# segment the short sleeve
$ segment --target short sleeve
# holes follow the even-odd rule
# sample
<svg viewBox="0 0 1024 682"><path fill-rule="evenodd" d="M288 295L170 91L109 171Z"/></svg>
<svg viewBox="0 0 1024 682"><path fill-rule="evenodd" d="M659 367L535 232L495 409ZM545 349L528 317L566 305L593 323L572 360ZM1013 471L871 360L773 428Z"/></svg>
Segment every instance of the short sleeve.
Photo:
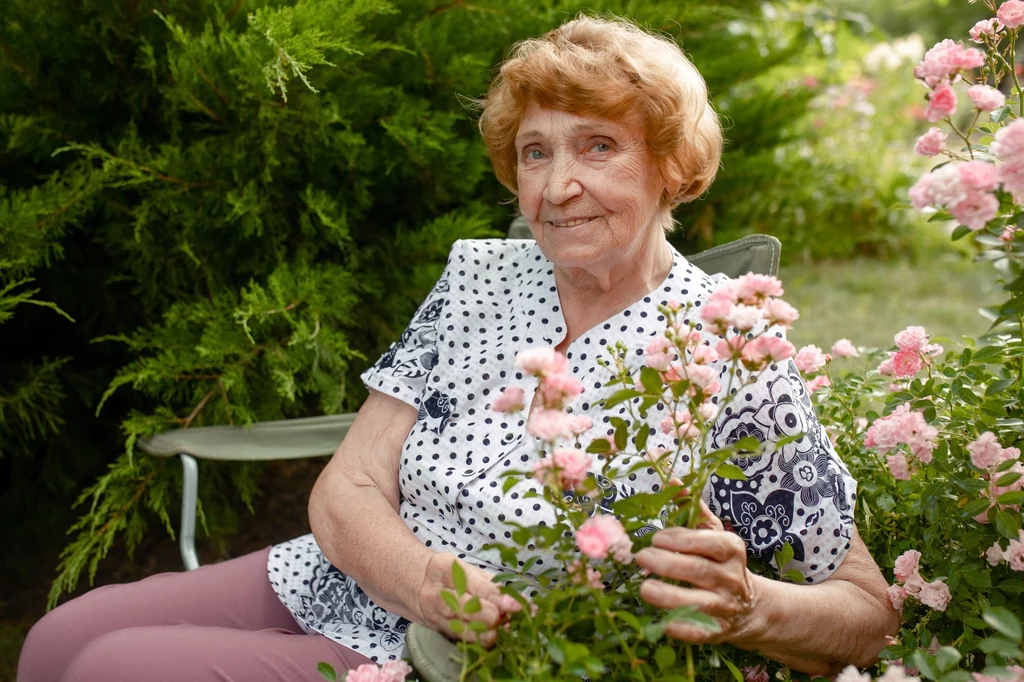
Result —
<svg viewBox="0 0 1024 682"><path fill-rule="evenodd" d="M808 583L822 582L838 568L849 549L854 526L853 511L856 498L856 483L841 460L817 416L802 378L794 362L790 360L760 372L755 383L741 385L722 411L711 433L711 446L718 448L752 435L769 446L787 436L803 434L799 439L752 458L738 458L731 460L745 472L746 480L722 479L712 475L706 497L711 510L721 518L728 521L746 542L751 555L774 565L774 553L788 541L794 550L794 559L786 568L800 571ZM729 377L722 378L723 386Z"/></svg>
<svg viewBox="0 0 1024 682"><path fill-rule="evenodd" d="M460 245L457 241L451 251L446 268L426 298L415 313L409 325L398 340L368 369L360 376L366 387L392 396L419 409L428 375L438 362L437 338L438 334L438 323L448 298L453 263L459 260Z"/></svg>

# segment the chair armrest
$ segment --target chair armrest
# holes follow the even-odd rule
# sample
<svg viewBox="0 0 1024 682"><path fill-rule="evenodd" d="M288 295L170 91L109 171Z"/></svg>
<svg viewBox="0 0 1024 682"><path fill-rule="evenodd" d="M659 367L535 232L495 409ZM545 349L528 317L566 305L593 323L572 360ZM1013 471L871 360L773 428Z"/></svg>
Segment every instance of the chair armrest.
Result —
<svg viewBox="0 0 1024 682"><path fill-rule="evenodd" d="M263 422L247 426L224 426L178 429L138 441L138 447L149 455L165 457L187 454L199 459L229 461L258 461L315 457L333 455L355 419L355 413Z"/></svg>

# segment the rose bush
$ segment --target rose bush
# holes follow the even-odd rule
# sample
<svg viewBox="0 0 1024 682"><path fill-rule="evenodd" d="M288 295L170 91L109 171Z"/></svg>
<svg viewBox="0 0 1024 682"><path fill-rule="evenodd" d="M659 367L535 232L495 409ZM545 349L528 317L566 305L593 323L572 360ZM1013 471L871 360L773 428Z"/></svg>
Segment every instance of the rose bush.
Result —
<svg viewBox="0 0 1024 682"><path fill-rule="evenodd" d="M969 236L977 243L977 260L990 263L1001 274L1005 300L982 311L993 324L981 338L931 339L925 329L913 325L896 334L890 349L857 348L849 339L839 339L828 354L813 345L798 350L765 331L768 324L791 326L798 313L780 299L780 282L753 274L719 289L700 311L705 328L724 336L714 349L701 344L678 306L664 308L668 329L646 347L640 365L632 348L610 347L607 365L615 392L605 398L605 407L628 406L628 418L612 417L613 435L587 435L591 428L563 410L582 391L559 355L535 348L519 359L520 367L538 378L540 404L528 421L543 458L534 470L510 473L506 490L528 476L543 482L541 495L555 511L552 524L514 527L512 543L500 547L505 564L517 568L497 577L508 600L508 621L493 649L461 644L465 679L749 680L806 678L754 654L723 645L690 645L664 636L671 622L683 622L714 632L716 620L689 607L661 613L638 597L644 574L633 565L633 554L651 542L650 526L701 524L700 493L710 476L742 478L741 457L761 453L762 444L749 437L715 452L704 449L696 466L682 480L671 478L674 465L685 448L701 446L722 405L708 402L721 388L707 364L720 360L753 372L791 357L805 378L820 418L858 484L857 525L874 558L892 579L888 596L905 620L874 670L844 669L835 681L1024 682L1024 537L1021 508L1024 503L1024 267L1024 99L1015 66L1017 41L1024 22L1024 1L983 2L995 15L963 31L978 48L945 39L927 52L913 74L927 89L929 119L949 126L951 136L934 126L914 146L919 155L945 158L909 190L911 205L938 222L955 221L954 241ZM651 467L663 479L661 488L617 500L606 515L587 494L597 492L584 472L593 466L610 478ZM659 403L666 409L661 431L676 435L676 450L647 449L647 411ZM560 563L536 581L525 576L538 551L554 554ZM502 411L524 410L523 395L514 393L496 403ZM792 551L785 545L774 559L783 572Z"/></svg>

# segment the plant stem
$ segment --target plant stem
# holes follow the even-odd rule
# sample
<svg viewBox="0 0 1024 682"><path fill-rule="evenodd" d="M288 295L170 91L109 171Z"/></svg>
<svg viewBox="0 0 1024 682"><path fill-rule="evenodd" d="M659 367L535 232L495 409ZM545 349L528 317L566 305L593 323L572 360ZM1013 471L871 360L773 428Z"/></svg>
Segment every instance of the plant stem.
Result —
<svg viewBox="0 0 1024 682"><path fill-rule="evenodd" d="M692 645L688 644L686 646L686 655L687 675L690 682L695 682L695 674L693 657L692 650Z"/></svg>
<svg viewBox="0 0 1024 682"><path fill-rule="evenodd" d="M1015 28L1009 37L1010 51L1010 71L1015 87L1015 92L1018 98L1019 110L1019 116L1024 118L1024 97L1022 97L1021 87L1016 70L1015 46L1018 30Z"/></svg>

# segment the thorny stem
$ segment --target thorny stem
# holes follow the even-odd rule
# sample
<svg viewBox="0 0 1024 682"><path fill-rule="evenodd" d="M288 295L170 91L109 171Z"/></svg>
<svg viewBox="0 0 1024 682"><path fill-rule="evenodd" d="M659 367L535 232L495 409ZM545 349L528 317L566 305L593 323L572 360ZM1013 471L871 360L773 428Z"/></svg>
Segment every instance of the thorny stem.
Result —
<svg viewBox="0 0 1024 682"><path fill-rule="evenodd" d="M1015 45L1018 32L1018 29L1014 29L1010 37L1009 43L1010 47L1010 71L1015 87L1015 93L1018 97L1019 109L1019 115L1024 118L1024 95L1022 95L1020 82L1017 75L1015 53Z"/></svg>

